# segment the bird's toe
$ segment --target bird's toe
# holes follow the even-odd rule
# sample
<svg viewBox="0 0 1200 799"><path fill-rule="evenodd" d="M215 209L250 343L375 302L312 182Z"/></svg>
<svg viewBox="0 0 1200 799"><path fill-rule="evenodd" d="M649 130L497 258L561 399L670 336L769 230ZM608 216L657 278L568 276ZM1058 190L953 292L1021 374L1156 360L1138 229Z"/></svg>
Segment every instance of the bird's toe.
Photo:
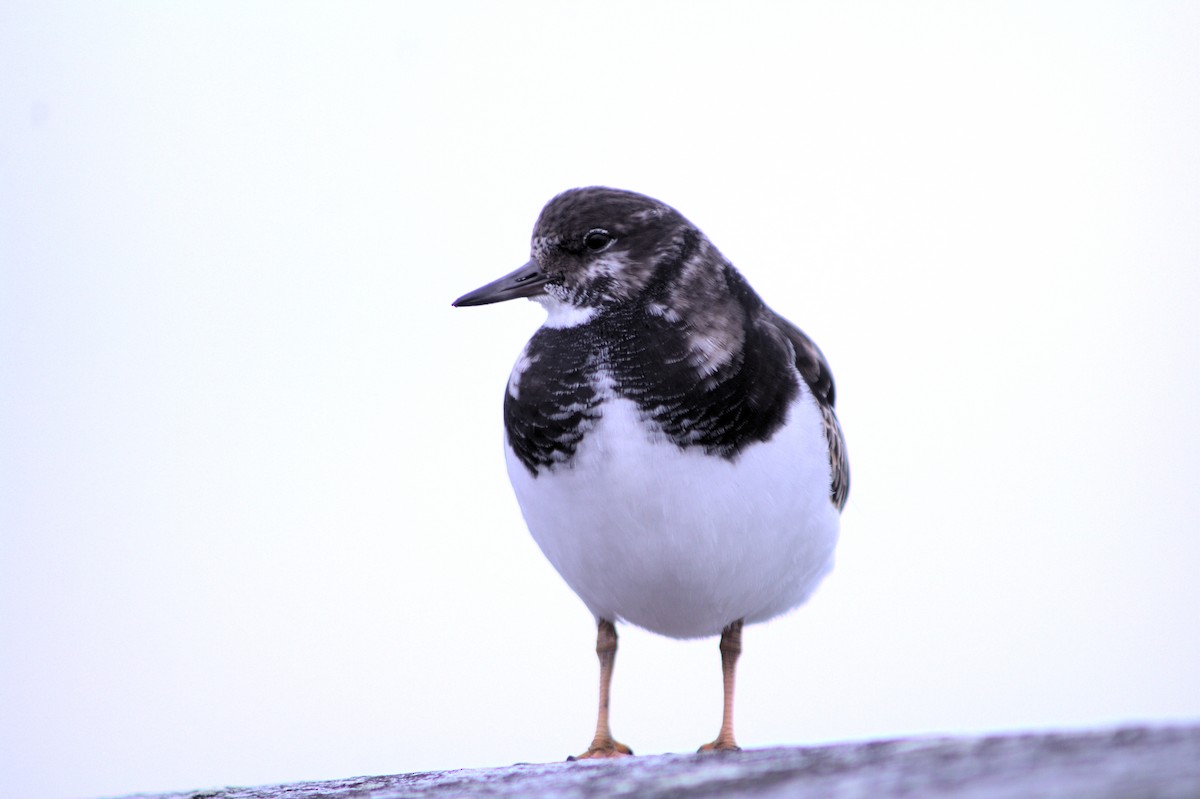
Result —
<svg viewBox="0 0 1200 799"><path fill-rule="evenodd" d="M587 759L616 758L633 755L632 750L627 746L610 738L594 740L586 751L580 755L568 757L568 761Z"/></svg>

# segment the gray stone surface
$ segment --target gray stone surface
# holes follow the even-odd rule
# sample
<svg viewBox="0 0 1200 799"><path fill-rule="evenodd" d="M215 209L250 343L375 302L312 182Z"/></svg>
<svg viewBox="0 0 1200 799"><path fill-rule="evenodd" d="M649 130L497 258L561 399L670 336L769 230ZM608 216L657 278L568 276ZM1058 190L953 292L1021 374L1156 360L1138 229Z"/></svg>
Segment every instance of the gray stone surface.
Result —
<svg viewBox="0 0 1200 799"><path fill-rule="evenodd" d="M407 799L411 797L520 797L564 799L603 797L670 799L677 797L876 799L883 797L998 799L1034 799L1041 797L1094 799L1200 799L1200 724L1186 726L1128 728L1090 732L1015 734L968 738L929 738L753 750L731 753L645 756L613 761L562 763L420 773L247 788L237 787L140 796L136 799Z"/></svg>

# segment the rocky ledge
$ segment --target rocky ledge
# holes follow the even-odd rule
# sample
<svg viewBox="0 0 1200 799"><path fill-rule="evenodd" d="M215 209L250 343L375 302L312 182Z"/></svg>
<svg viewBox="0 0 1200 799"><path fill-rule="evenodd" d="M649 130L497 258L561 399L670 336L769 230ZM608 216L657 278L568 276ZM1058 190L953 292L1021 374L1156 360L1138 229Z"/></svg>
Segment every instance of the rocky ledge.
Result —
<svg viewBox="0 0 1200 799"><path fill-rule="evenodd" d="M1041 797L1085 799L1200 799L1200 724L1164 727L1132 727L1100 731L1012 734L971 737L921 738L751 750L730 753L644 756L618 760L543 764L419 773L257 787L233 787L131 797L127 799L409 799L443 797L511 797L550 799L720 797L724 799L879 799L886 796L921 799L1034 799Z"/></svg>

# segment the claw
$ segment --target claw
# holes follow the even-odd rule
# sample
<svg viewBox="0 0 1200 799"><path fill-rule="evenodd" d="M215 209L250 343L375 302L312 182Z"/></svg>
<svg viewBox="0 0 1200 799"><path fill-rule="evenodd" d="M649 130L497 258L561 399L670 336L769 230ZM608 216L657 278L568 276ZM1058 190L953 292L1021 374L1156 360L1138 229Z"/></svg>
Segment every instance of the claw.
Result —
<svg viewBox="0 0 1200 799"><path fill-rule="evenodd" d="M588 750L581 755L567 757L568 761L587 759L614 758L634 755L630 747L611 739L605 740L594 740Z"/></svg>

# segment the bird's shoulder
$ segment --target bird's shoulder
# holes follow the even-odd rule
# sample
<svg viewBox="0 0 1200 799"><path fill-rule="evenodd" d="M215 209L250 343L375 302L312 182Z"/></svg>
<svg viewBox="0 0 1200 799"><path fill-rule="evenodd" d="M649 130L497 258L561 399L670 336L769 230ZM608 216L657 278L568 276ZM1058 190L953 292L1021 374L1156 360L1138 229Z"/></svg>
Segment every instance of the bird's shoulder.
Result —
<svg viewBox="0 0 1200 799"><path fill-rule="evenodd" d="M794 354L794 365L821 406L836 407L836 389L831 367L823 353L813 340L798 327L777 312L764 307L763 312L765 317L789 342Z"/></svg>

